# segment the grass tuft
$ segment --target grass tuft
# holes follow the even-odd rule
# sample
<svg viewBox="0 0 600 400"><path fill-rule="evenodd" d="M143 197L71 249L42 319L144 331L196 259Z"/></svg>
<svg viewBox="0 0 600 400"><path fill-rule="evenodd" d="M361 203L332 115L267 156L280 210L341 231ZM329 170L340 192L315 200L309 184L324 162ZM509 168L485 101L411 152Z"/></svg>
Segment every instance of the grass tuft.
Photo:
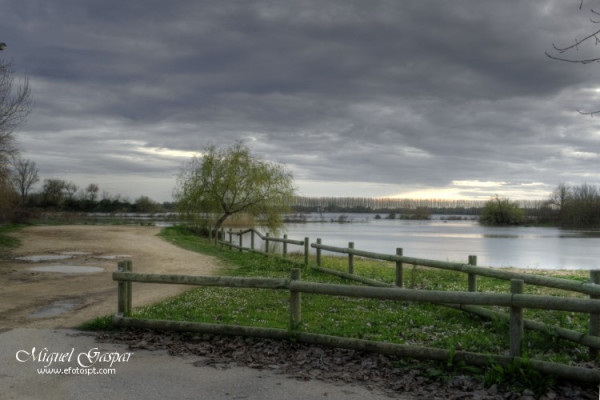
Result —
<svg viewBox="0 0 600 400"><path fill-rule="evenodd" d="M0 225L0 252L4 252L18 247L21 245L21 240L10 235L10 233L22 228L22 225L10 224L6 224L4 225Z"/></svg>

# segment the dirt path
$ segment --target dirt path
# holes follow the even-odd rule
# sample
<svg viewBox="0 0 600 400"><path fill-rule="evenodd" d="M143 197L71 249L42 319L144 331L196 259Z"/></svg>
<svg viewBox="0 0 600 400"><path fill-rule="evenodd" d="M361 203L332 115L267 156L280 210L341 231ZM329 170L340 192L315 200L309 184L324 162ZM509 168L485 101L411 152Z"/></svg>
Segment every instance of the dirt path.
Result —
<svg viewBox="0 0 600 400"><path fill-rule="evenodd" d="M157 236L161 228L133 226L79 226L39 226L26 228L11 234L22 240L22 245L0 261L0 328L28 327L45 328L73 327L94 317L115 313L117 305L117 283L112 280L111 272L116 271L118 260L132 259L134 272L146 272L211 275L220 269L219 262L215 258L181 249ZM153 303L191 288L187 286L138 284L133 283L133 306ZM71 274L30 271L36 266L51 266L102 267L101 273ZM34 255L71 255L69 259L36 262L14 259Z"/></svg>

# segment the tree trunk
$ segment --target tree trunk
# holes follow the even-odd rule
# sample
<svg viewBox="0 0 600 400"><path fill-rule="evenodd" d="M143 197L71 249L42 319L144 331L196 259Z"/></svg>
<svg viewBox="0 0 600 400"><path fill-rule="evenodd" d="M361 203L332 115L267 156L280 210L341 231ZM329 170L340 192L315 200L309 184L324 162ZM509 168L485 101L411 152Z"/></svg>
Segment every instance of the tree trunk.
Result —
<svg viewBox="0 0 600 400"><path fill-rule="evenodd" d="M215 224L215 229L216 227L217 232L221 230L222 225L225 221L231 214L229 213L225 213L219 217Z"/></svg>

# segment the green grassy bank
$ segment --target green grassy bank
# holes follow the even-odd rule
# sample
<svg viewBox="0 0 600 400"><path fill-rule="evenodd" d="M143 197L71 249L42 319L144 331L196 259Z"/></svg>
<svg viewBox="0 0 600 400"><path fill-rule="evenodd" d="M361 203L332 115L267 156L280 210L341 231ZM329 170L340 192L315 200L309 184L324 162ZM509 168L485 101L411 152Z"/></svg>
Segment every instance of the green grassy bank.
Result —
<svg viewBox="0 0 600 400"><path fill-rule="evenodd" d="M446 349L495 354L509 354L509 331L507 322L500 320L486 320L467 313L437 305L349 298L320 295L302 294L302 321L299 331L402 344L412 344ZM276 290L205 287L190 290L178 296L154 305L134 309L133 317L139 318L243 325L248 326L287 329L289 322L289 292ZM290 261L303 261L303 255L291 255L288 260L229 250L211 245L205 240L179 227L163 229L161 236L176 245L186 249L212 255L220 259L225 265L221 275L289 278L290 269L299 266ZM550 333L526 330L524 357L563 363L571 365L590 361L587 348L558 338ZM404 272L404 287L431 290L467 291L467 276L461 273L408 265ZM525 310L525 317L547 324L587 332L590 317L585 314L536 310ZM356 258L354 269L357 275L392 283L395 276L394 264L390 263ZM333 276L305 267L302 271L302 280L315 282L360 285L356 282ZM492 278L478 277L478 291L505 293L509 292L509 282ZM571 292L525 285L525 293L586 297ZM588 271L545 271L547 275L586 281L589 277ZM347 267L347 259L343 257L322 257L322 264L328 268L344 271ZM492 382L496 379L513 379L506 369L486 372L486 379ZM88 323L87 328L103 329L110 326L110 316Z"/></svg>
<svg viewBox="0 0 600 400"><path fill-rule="evenodd" d="M301 331L397 343L413 344L483 353L504 354L509 351L508 324L503 321L487 321L463 312L436 305L361 299L303 294ZM261 289L211 288L197 288L159 304L135 309L134 316L139 318L179 320L243 325L286 329L289 322L288 292ZM294 264L283 260L218 248L180 228L166 228L161 232L164 238L183 248L213 255L221 259L227 266L221 274L233 276L287 277ZM528 357L567 363L589 361L587 348L554 337L550 334L527 331L525 341L525 352ZM440 290L467 290L467 277L461 273L418 267L410 267L405 270L405 286L409 288ZM548 324L585 332L588 327L588 316L580 313L554 312L539 310L526 310L525 317ZM394 282L394 269L392 264L370 260L356 259L355 274L387 282ZM355 282L325 274L309 268L302 268L302 280L316 282L346 284L360 284ZM501 280L479 277L478 286L480 291L505 293L509 292L509 283ZM572 293L526 285L526 293L576 296ZM344 270L346 259L342 257L323 257L323 264L329 268ZM561 277L582 280L589 279L585 271L570 271L568 277L563 273Z"/></svg>

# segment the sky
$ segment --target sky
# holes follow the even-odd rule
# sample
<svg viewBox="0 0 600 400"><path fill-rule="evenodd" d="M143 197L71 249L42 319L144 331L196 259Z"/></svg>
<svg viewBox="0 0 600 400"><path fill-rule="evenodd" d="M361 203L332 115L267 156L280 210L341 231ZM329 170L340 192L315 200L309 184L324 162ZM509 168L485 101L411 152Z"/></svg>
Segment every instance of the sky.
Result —
<svg viewBox="0 0 600 400"><path fill-rule="evenodd" d="M0 0L0 41L8 44L0 56L14 62L17 79L29 78L35 106L27 122L14 133L23 157L37 163L41 180L52 178L68 180L83 188L94 182L104 191L134 200L143 194L159 201L171 201L180 170L209 145L226 148L241 140L257 158L281 164L292 173L299 195L317 197L372 197L486 199L496 195L517 199L546 199L559 183L600 185L600 118L582 115L576 111L600 111L600 65L567 63L550 59L545 53L557 55L552 46L569 45L600 27L589 21L598 2L579 1L407 0L295 0L291 1L159 0ZM574 49L573 57L600 55L600 48L592 44Z"/></svg>

